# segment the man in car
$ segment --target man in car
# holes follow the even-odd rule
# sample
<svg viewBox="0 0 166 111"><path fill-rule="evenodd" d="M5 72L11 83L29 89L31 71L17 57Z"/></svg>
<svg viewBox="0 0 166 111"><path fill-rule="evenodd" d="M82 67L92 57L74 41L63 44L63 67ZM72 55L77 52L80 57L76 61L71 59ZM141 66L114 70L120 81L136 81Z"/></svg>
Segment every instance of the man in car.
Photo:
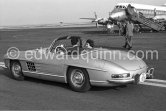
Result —
<svg viewBox="0 0 166 111"><path fill-rule="evenodd" d="M68 49L68 54L71 55L78 55L80 52L81 42L80 38L76 36L77 37L73 36L71 39L71 45L73 46Z"/></svg>

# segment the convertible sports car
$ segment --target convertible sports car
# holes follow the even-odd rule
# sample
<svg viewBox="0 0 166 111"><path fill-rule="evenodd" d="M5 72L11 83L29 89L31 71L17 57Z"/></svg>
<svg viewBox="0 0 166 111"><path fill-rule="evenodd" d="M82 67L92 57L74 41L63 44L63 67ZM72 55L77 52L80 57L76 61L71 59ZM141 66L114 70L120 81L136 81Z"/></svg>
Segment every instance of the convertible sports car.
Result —
<svg viewBox="0 0 166 111"><path fill-rule="evenodd" d="M143 60L128 52L117 50L110 50L103 48L94 48L94 42L89 39L84 39L78 36L64 36L54 40L51 45L47 48L24 51L20 51L18 58L11 58L8 52L4 57L4 61L6 66L11 72L13 78L19 80L23 80L25 76L33 77L48 80L66 83L68 83L72 90L82 92L88 91L91 86L114 86L125 85L130 83L134 83L138 84L138 83L143 82L148 78L152 78L154 69L147 66Z"/></svg>

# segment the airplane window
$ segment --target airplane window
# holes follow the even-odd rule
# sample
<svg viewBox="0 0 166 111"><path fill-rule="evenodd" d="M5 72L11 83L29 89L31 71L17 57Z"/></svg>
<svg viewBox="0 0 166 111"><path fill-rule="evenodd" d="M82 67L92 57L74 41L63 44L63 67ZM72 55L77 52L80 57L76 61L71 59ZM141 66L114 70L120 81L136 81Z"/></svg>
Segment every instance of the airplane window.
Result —
<svg viewBox="0 0 166 111"><path fill-rule="evenodd" d="M144 13L144 10L142 8L141 12Z"/></svg>
<svg viewBox="0 0 166 111"><path fill-rule="evenodd" d="M162 12L163 14L164 16L164 11Z"/></svg>
<svg viewBox="0 0 166 111"><path fill-rule="evenodd" d="M145 11L143 12L147 14L147 10L143 10Z"/></svg>
<svg viewBox="0 0 166 111"><path fill-rule="evenodd" d="M149 14L152 14L152 10L149 10Z"/></svg>
<svg viewBox="0 0 166 111"><path fill-rule="evenodd" d="M146 10L144 10L144 13L146 13Z"/></svg>
<svg viewBox="0 0 166 111"><path fill-rule="evenodd" d="M122 9L122 6L119 7Z"/></svg>
<svg viewBox="0 0 166 111"><path fill-rule="evenodd" d="M154 14L154 12L155 11L151 10L151 14Z"/></svg>
<svg viewBox="0 0 166 111"><path fill-rule="evenodd" d="M147 13L145 9L144 11L145 15Z"/></svg>
<svg viewBox="0 0 166 111"><path fill-rule="evenodd" d="M164 16L164 11L162 13Z"/></svg>

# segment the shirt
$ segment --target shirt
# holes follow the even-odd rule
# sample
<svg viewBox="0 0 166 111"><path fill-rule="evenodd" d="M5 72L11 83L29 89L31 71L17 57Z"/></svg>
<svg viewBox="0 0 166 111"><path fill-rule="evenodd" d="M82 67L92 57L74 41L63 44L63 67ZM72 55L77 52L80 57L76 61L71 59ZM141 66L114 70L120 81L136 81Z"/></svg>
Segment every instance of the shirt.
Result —
<svg viewBox="0 0 166 111"><path fill-rule="evenodd" d="M126 27L126 35L129 36L133 36L133 24L132 23L128 23Z"/></svg>

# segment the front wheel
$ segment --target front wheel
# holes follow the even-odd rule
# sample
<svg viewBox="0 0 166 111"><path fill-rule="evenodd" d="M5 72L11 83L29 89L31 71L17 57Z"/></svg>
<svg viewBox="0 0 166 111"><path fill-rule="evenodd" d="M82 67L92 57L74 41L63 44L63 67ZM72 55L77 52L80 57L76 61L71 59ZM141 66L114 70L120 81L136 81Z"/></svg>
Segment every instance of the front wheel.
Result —
<svg viewBox="0 0 166 111"><path fill-rule="evenodd" d="M11 69L12 77L17 80L23 80L24 78L22 71L22 69L21 64L17 61L13 61L11 64Z"/></svg>
<svg viewBox="0 0 166 111"><path fill-rule="evenodd" d="M69 86L70 86L72 90L79 92L85 92L89 90L91 86L90 85L89 77L87 71L85 69L77 68L70 68L68 72L67 78L68 80Z"/></svg>

